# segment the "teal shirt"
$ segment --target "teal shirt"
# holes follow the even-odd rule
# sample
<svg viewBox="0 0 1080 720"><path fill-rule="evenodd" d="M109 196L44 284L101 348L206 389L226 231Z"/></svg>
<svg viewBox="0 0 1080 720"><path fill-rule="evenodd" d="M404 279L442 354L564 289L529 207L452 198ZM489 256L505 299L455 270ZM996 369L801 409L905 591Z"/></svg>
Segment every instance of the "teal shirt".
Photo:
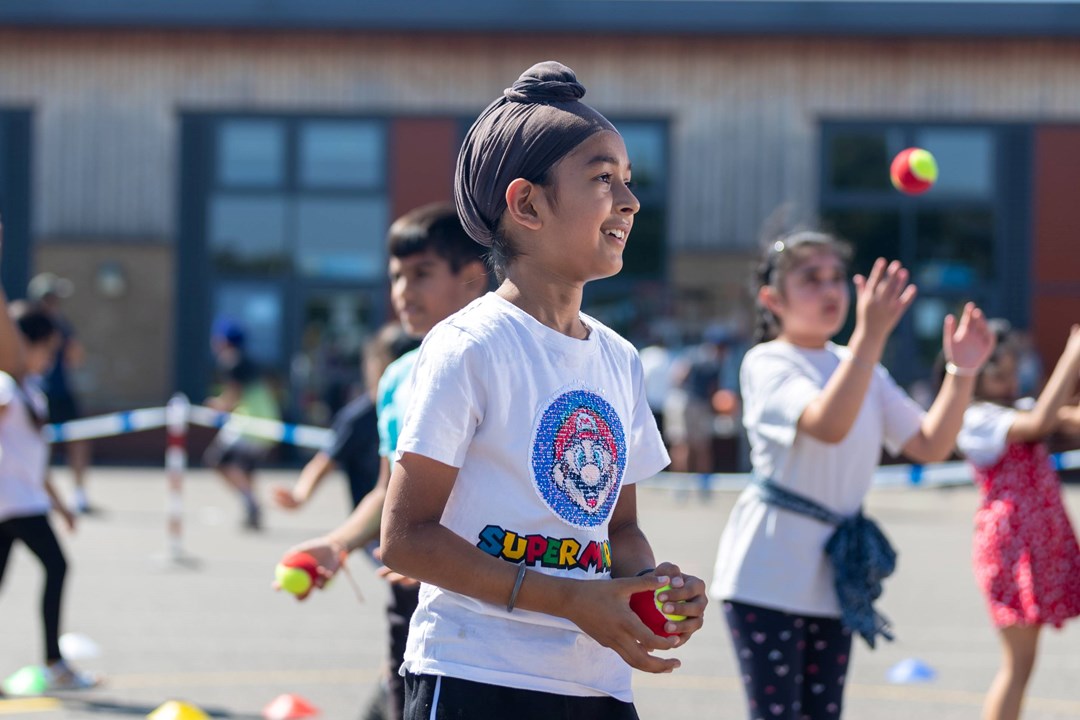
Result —
<svg viewBox="0 0 1080 720"><path fill-rule="evenodd" d="M397 447L410 395L412 369L420 352L418 348L403 355L388 366L380 378L377 390L376 407L379 438L379 454L393 461L393 455Z"/></svg>

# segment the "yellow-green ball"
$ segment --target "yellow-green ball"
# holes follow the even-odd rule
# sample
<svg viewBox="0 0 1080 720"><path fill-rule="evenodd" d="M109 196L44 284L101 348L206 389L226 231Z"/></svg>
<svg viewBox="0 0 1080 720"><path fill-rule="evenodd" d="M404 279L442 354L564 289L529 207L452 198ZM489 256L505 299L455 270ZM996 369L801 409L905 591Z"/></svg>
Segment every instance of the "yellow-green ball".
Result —
<svg viewBox="0 0 1080 720"><path fill-rule="evenodd" d="M916 178L924 182L935 183L938 178L938 168L935 157L929 152L923 149L916 149L909 155L909 165L912 172Z"/></svg>
<svg viewBox="0 0 1080 720"><path fill-rule="evenodd" d="M672 590L670 583L657 589L654 594L654 601L658 611L662 614L669 620L676 622L682 621L686 619L686 616L682 615L664 613L663 608L664 603L660 602L658 598L660 594Z"/></svg>
<svg viewBox="0 0 1080 720"><path fill-rule="evenodd" d="M312 583L311 578L307 571L297 568L287 566L282 564L278 564L275 569L275 577L278 585L281 589L298 596L306 593L311 589Z"/></svg>

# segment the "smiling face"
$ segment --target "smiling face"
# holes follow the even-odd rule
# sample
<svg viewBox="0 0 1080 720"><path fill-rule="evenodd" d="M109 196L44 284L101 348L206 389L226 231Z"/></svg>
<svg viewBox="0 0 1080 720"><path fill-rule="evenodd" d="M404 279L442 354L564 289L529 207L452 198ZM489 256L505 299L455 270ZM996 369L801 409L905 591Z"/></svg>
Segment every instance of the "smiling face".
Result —
<svg viewBox="0 0 1080 720"><path fill-rule="evenodd" d="M432 250L425 250L402 257L391 257L388 266L392 305L406 331L414 337L423 337L437 323L459 310L484 292L486 285L486 277L483 265L478 261L468 263L455 273L452 269L449 262Z"/></svg>
<svg viewBox="0 0 1080 720"><path fill-rule="evenodd" d="M779 288L770 285L761 289L761 300L778 319L781 328L778 338L803 347L821 347L841 329L846 318L850 301L844 261L833 248L822 245L790 248L784 252L799 252L799 258L779 279Z"/></svg>
<svg viewBox="0 0 1080 720"><path fill-rule="evenodd" d="M522 248L523 255L541 264L552 273L572 283L582 283L616 274L622 267L622 256L640 205L630 188L631 167L622 137L617 132L601 131L590 136L552 167L547 185L541 187L536 200L537 211L542 223L542 234L532 246Z"/></svg>

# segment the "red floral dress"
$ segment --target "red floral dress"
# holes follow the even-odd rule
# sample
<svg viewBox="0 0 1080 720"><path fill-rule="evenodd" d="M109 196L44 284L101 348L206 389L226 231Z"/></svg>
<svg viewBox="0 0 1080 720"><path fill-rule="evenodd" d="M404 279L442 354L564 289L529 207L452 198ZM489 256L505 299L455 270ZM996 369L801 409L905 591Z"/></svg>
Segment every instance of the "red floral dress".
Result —
<svg viewBox="0 0 1080 720"><path fill-rule="evenodd" d="M1059 627L1069 618L1080 615L1080 547L1061 498L1060 480L1052 465L1046 446L1041 443L1010 443L999 461L988 467L974 467L976 482L983 494L983 502L975 517L974 560L976 579L988 601L993 622L997 626L1049 624Z"/></svg>

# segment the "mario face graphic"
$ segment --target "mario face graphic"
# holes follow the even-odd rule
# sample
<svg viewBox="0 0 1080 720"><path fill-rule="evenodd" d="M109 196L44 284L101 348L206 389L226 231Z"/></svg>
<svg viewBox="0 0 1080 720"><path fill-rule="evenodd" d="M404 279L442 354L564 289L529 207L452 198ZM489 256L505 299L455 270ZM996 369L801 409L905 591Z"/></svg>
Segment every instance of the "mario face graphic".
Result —
<svg viewBox="0 0 1080 720"><path fill-rule="evenodd" d="M596 513L614 488L613 467L613 444L609 437L602 437L599 430L600 419L583 407L575 412L556 436L555 461L552 473L556 486L561 490L578 506L587 513Z"/></svg>
<svg viewBox="0 0 1080 720"><path fill-rule="evenodd" d="M532 466L537 490L551 509L564 520L578 527L596 527L607 520L615 502L625 466L625 439L621 423L611 406L597 394L582 390L576 390L562 394L553 401L542 415L533 446Z"/></svg>

